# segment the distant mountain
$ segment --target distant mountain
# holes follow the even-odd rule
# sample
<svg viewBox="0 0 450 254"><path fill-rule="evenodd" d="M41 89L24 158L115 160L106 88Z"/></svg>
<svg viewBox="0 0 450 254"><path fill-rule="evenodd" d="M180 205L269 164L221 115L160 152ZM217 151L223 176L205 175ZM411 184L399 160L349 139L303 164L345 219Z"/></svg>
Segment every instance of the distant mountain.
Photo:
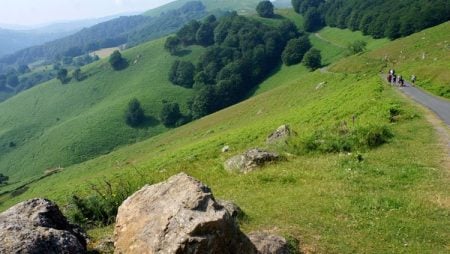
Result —
<svg viewBox="0 0 450 254"><path fill-rule="evenodd" d="M32 46L42 44L46 42L54 40L68 35L75 31L70 31L55 33L37 33L33 31L16 31L12 30L0 29L0 56L2 56L13 53L19 50Z"/></svg>
<svg viewBox="0 0 450 254"><path fill-rule="evenodd" d="M132 45L136 45L146 41L152 39L172 33L189 21L193 19L199 19L207 15L204 5L199 1L190 1L181 6L180 8L169 11L158 17L152 17L139 15L122 17L107 21L88 28L83 29L75 34L37 46L32 47L21 50L11 55L5 56L0 59L0 63L9 64L28 64L40 60L46 60L51 61L63 57L74 57L103 48L113 47L125 44Z"/></svg>
<svg viewBox="0 0 450 254"><path fill-rule="evenodd" d="M104 17L101 18L61 22L32 27L16 25L0 24L0 57L7 55L26 48L38 45L74 34L84 28L87 28L92 26L119 17L116 15L112 16Z"/></svg>

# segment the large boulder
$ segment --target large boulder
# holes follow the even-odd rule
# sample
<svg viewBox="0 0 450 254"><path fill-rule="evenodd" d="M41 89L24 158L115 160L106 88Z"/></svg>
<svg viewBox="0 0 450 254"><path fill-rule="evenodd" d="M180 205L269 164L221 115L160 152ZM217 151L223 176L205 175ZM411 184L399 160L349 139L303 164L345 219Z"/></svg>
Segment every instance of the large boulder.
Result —
<svg viewBox="0 0 450 254"><path fill-rule="evenodd" d="M286 142L286 141L291 135L295 135L295 132L291 130L289 126L287 125L282 125L279 127L267 137L266 142L268 144L276 144L282 142Z"/></svg>
<svg viewBox="0 0 450 254"><path fill-rule="evenodd" d="M0 253L86 253L86 240L84 232L79 228L73 225L69 224L59 209L57 205L48 200L42 199L34 199L17 204L15 206L0 214Z"/></svg>
<svg viewBox="0 0 450 254"><path fill-rule="evenodd" d="M289 246L285 238L281 237L282 236L273 235L263 232L253 232L248 235L248 236L252 242L256 247L258 251L258 254L290 254L290 251Z"/></svg>
<svg viewBox="0 0 450 254"><path fill-rule="evenodd" d="M114 234L115 240L115 253L190 253L221 254L242 253L248 254L257 253L256 248L241 231L228 211L221 205L217 203L210 189L200 182L186 174L182 173L172 177L165 182L149 186L146 186L131 196L119 207Z"/></svg>
<svg viewBox="0 0 450 254"><path fill-rule="evenodd" d="M233 172L238 171L236 172L247 173L252 171L258 167L262 166L267 163L279 160L280 156L277 153L265 151L261 149L256 148L249 150L243 154L237 155L227 160L224 164L224 168L228 171Z"/></svg>

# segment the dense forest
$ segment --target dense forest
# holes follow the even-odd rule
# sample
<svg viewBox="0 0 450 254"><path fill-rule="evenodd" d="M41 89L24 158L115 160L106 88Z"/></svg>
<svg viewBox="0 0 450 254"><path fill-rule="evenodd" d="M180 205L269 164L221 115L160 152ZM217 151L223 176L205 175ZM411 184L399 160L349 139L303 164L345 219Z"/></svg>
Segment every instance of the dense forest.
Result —
<svg viewBox="0 0 450 254"><path fill-rule="evenodd" d="M301 13L305 18L305 27L306 31L314 31L326 25L334 27L345 28L362 31L365 35L371 35L375 38L387 37L394 39L412 34L426 28L440 24L450 19L450 1L446 0L399 0L395 1L377 0L368 1L366 0L333 0L329 1L321 0L292 0L292 4L296 12Z"/></svg>
<svg viewBox="0 0 450 254"><path fill-rule="evenodd" d="M288 41L295 40L301 35L292 21L284 20L279 27L268 26L260 22L233 13L218 20L213 16L209 16L203 22L192 21L179 30L174 37L168 37L165 46L168 51L175 55L179 53L183 46L200 45L207 48L195 65L189 62L175 61L169 73L169 80L176 85L196 89L197 93L191 105L192 118L198 118L233 104L244 98L253 87L264 79L281 61L281 55ZM309 41L305 40L309 48Z"/></svg>
<svg viewBox="0 0 450 254"><path fill-rule="evenodd" d="M12 64L28 64L40 60L46 60L48 61L59 60L65 57L74 57L103 48L113 47L125 44L130 46L139 44L145 41L171 33L175 31L192 19L198 19L206 16L206 10L204 5L198 1L185 3L181 8L163 13L159 17L137 16L122 17L96 25L92 27L84 29L73 35L38 46L33 47L22 50L14 54L1 58L0 63L11 65Z"/></svg>

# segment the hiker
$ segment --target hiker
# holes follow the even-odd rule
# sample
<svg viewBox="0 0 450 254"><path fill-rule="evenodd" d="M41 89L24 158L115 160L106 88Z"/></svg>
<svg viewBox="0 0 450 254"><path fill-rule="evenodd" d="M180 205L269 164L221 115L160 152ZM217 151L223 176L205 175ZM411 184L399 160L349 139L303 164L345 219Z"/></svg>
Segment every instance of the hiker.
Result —
<svg viewBox="0 0 450 254"><path fill-rule="evenodd" d="M414 75L412 75L411 78L411 82L414 84L416 80L416 76Z"/></svg>
<svg viewBox="0 0 450 254"><path fill-rule="evenodd" d="M390 73L387 78L387 79L390 84L392 80L392 76Z"/></svg>
<svg viewBox="0 0 450 254"><path fill-rule="evenodd" d="M404 85L404 81L402 77L403 76L399 76L398 78L398 82L401 87L405 86Z"/></svg>
<svg viewBox="0 0 450 254"><path fill-rule="evenodd" d="M395 86L396 82L396 76L394 73L392 76L392 82Z"/></svg>

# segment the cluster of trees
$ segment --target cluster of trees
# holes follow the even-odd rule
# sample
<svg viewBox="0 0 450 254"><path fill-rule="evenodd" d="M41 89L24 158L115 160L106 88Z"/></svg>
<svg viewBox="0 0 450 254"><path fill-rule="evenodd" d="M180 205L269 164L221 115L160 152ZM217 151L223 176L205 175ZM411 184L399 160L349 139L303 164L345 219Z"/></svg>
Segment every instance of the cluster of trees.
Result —
<svg viewBox="0 0 450 254"><path fill-rule="evenodd" d="M295 25L288 20L284 20L279 27L271 27L254 20L232 13L218 20L213 16L209 16L203 22L192 21L179 30L175 37L168 38L165 45L166 49L173 54L183 47L195 44L205 46L206 49L195 66L191 63L178 61L174 63L168 78L175 84L193 88L198 91L189 107L193 118L198 118L233 104L245 97L247 93L280 63L282 53L287 42L292 39L296 38L300 35Z"/></svg>
<svg viewBox="0 0 450 254"><path fill-rule="evenodd" d="M359 30L368 35L371 35L376 38L388 37L394 39L412 34L429 27L434 26L449 20L450 16L450 5L447 0L400 0L396 1L376 0L371 1L361 0L333 0L329 1L321 0L292 0L292 4L296 12L303 14L305 18L305 31L313 31L319 29L325 25L342 28L348 28L352 30Z"/></svg>
<svg viewBox="0 0 450 254"><path fill-rule="evenodd" d="M180 126L190 121L191 117L190 115L186 116L182 114L178 103L170 102L164 100L162 101L163 105L159 117L160 120L163 125L170 128ZM143 125L146 118L144 110L140 102L135 98L129 101L127 108L125 112L125 123L131 127L135 128Z"/></svg>

